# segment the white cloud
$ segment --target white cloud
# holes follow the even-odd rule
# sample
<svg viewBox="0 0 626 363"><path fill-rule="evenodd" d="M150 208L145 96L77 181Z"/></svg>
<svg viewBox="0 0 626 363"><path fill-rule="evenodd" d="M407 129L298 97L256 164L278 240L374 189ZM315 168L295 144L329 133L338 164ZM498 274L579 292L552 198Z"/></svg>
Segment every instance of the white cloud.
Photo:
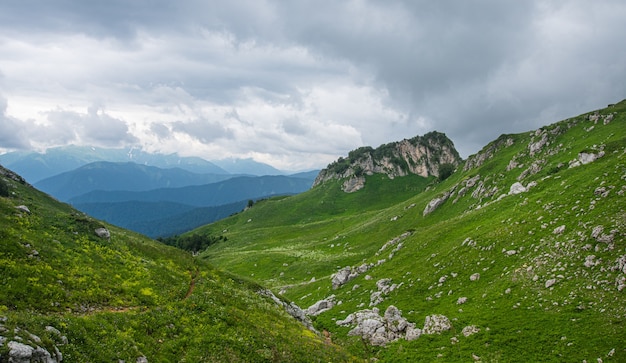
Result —
<svg viewBox="0 0 626 363"><path fill-rule="evenodd" d="M43 3L36 8L17 2L0 4L0 85L4 99L0 115L0 149L39 148L68 142L103 145L139 144L148 149L216 159L227 157L253 157L287 169L321 167L358 146L380 144L436 130L447 133L465 157L502 133L521 132L626 98L626 49L619 46L626 31L626 4L619 0L551 2L536 1L512 2L485 0L470 3L419 1L231 1L223 3L114 0L95 5L71 0L61 3Z"/></svg>

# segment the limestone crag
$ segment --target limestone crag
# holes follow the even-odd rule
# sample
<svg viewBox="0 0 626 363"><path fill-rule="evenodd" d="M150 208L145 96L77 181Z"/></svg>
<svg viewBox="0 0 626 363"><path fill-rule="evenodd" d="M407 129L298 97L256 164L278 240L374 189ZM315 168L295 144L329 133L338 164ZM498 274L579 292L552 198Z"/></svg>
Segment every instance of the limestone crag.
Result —
<svg viewBox="0 0 626 363"><path fill-rule="evenodd" d="M356 326L347 334L351 336L360 336L371 344L377 346L383 346L390 342L392 342L402 338L408 340L416 340L422 333L420 329L415 328L415 324L407 321L402 315L401 311L391 304L386 310L382 317L378 308L361 310L357 312L350 314L343 320L335 322L339 326Z"/></svg>
<svg viewBox="0 0 626 363"><path fill-rule="evenodd" d="M313 185L314 187L332 179L347 179L344 183L342 189L346 192L352 192L362 189L365 183L364 175L385 174L390 178L415 174L425 177L432 176L439 176L439 169L442 164L451 164L457 167L462 160L453 144L443 133L432 132L422 136L383 145L376 149L369 147L362 147L350 152L348 158L340 158L319 173Z"/></svg>

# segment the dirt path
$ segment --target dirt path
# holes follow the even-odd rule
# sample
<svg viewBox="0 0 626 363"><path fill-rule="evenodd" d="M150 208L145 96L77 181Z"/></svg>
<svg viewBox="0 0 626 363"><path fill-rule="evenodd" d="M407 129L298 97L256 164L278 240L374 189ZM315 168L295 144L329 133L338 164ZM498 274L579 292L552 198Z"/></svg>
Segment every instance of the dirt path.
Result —
<svg viewBox="0 0 626 363"><path fill-rule="evenodd" d="M197 269L194 271L190 271L190 276L191 278L189 287L187 292L183 300L188 298L193 292L195 285L196 279L199 273L199 270Z"/></svg>

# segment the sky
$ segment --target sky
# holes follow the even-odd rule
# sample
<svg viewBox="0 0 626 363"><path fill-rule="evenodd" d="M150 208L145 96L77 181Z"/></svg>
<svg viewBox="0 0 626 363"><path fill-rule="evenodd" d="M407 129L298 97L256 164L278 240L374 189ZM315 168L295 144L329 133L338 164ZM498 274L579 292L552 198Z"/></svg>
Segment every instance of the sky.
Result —
<svg viewBox="0 0 626 363"><path fill-rule="evenodd" d="M197 156L210 160L230 158L252 158L286 171L321 168L359 146L377 146L434 131L445 132L465 159L502 134L525 132L626 99L626 2L622 0L519 1L493 0L353 0L235 0L221 1L199 0L4 0L0 2L0 151L44 149L68 144L113 147L141 146L145 151Z"/></svg>

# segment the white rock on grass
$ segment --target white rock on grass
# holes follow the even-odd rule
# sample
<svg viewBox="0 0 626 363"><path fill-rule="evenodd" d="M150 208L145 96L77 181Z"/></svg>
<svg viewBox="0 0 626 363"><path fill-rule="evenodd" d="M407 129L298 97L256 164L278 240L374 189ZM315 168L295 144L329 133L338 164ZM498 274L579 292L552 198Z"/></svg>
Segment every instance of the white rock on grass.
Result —
<svg viewBox="0 0 626 363"><path fill-rule="evenodd" d="M512 184L509 191L509 195L514 195L522 193L527 191L527 188L523 186L524 185L519 182L515 182L517 183Z"/></svg>
<svg viewBox="0 0 626 363"><path fill-rule="evenodd" d="M556 283L556 279L550 279L545 282L545 288L549 288L555 285Z"/></svg>
<svg viewBox="0 0 626 363"><path fill-rule="evenodd" d="M424 327L422 330L422 334L438 334L444 331L450 330L452 326L450 320L446 316L439 314L435 314L426 317L425 320Z"/></svg>
<svg viewBox="0 0 626 363"><path fill-rule="evenodd" d="M461 333L466 337L467 337L480 332L480 329L478 328L474 325L470 325L463 328Z"/></svg>

